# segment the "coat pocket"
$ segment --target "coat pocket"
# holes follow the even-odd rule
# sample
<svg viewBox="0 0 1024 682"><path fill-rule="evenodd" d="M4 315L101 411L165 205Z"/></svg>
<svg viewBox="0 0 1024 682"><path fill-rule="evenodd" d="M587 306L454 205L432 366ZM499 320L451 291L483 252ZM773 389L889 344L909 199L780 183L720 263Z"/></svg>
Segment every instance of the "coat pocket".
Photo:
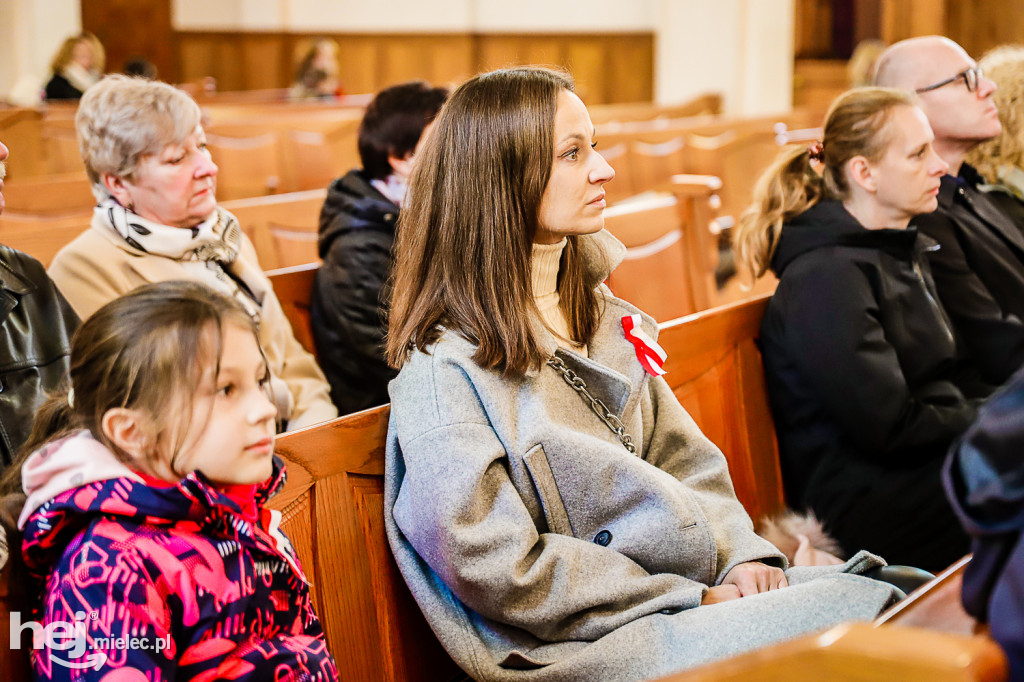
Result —
<svg viewBox="0 0 1024 682"><path fill-rule="evenodd" d="M568 536L575 536L561 496L559 492L545 452L541 444L537 444L527 452L523 458L541 502L549 531Z"/></svg>

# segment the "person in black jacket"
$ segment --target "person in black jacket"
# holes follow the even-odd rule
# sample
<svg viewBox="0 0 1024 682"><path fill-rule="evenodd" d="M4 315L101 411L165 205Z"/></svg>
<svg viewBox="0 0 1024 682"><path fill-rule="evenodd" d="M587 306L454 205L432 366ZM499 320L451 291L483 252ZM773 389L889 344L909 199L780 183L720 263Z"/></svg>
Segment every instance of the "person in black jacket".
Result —
<svg viewBox="0 0 1024 682"><path fill-rule="evenodd" d="M37 260L19 251L0 245L0 471L10 464L29 435L36 409L43 401L46 392L62 386L68 374L71 337L79 325L79 319ZM5 173L4 163L9 150L0 142L0 190ZM5 206L0 193L0 214Z"/></svg>
<svg viewBox="0 0 1024 682"><path fill-rule="evenodd" d="M332 399L341 415L388 402L387 384L396 374L383 359L388 297L386 287L392 268L392 248L396 224L419 143L447 97L447 90L412 81L382 90L368 106L357 137L362 169L353 169L332 183L320 215L319 252L322 262L316 276L311 305L311 318L318 359L331 385Z"/></svg>
<svg viewBox="0 0 1024 682"><path fill-rule="evenodd" d="M779 442L787 500L792 506L811 509L846 551L865 548L895 562L937 571L967 552L967 541L942 492L938 471L948 446L973 421L979 401L993 390L963 358L949 320L938 301L925 254L935 243L907 226L913 216L934 210L941 177L948 168L932 147L932 132L911 94L897 90L868 88L847 92L832 105L825 126L824 141L808 150L787 151L760 181L752 208L744 215L736 237L737 258L757 277L771 267L780 280L762 323L761 342L769 394Z"/></svg>
<svg viewBox="0 0 1024 682"><path fill-rule="evenodd" d="M914 218L913 225L942 246L928 254L939 295L965 345L990 382L1004 383L1024 362L1024 209L1015 198L1005 193L983 191L984 180L965 159L969 151L1000 134L1001 124L993 97L997 85L984 75L972 58L956 43L941 36L924 36L895 43L881 56L875 83L914 91L936 137L935 148L950 168L942 178L937 210Z"/></svg>

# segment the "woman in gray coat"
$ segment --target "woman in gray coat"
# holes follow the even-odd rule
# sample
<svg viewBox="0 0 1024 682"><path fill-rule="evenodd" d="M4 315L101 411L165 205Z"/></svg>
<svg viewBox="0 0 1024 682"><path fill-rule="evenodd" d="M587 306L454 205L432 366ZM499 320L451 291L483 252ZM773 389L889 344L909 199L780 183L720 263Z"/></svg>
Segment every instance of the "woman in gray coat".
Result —
<svg viewBox="0 0 1024 682"><path fill-rule="evenodd" d="M392 409L387 456L386 523L392 550L411 591L446 649L471 676L485 680L636 680L658 676L847 620L872 618L892 598L889 586L853 574L879 562L864 553L830 569L790 569L778 549L755 535L749 518L735 497L724 457L698 430L661 377L656 322L600 285L623 255L623 247L603 231L604 185L615 174L595 149L593 125L569 78L543 69L521 68L480 75L458 88L439 116L417 169L399 231L387 359L401 372L390 386Z"/></svg>

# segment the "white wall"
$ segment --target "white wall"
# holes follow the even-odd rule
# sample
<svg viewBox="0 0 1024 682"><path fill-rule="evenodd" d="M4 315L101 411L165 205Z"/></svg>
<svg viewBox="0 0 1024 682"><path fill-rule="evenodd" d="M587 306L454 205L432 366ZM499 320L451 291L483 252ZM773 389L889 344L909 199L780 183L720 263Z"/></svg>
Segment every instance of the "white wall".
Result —
<svg viewBox="0 0 1024 682"><path fill-rule="evenodd" d="M301 32L469 32L558 32L649 31L654 29L657 0L518 0L514 2L499 2L495 0L393 0L372 3L365 0L172 0L172 22L179 30L281 30Z"/></svg>
<svg viewBox="0 0 1024 682"><path fill-rule="evenodd" d="M726 112L750 115L777 113L790 109L792 98L794 0L660 0L656 34L655 57L655 99L664 103L682 101L705 92L718 91L724 94Z"/></svg>
<svg viewBox="0 0 1024 682"><path fill-rule="evenodd" d="M655 35L655 99L665 103L680 101L708 91L724 92L727 112L743 114L774 113L791 107L794 0L514 0L510 2L491 0L394 0L378 3L365 0L172 0L172 25L179 30L335 32L609 32L652 31ZM81 29L80 0L0 0L0 93L10 93L15 86L32 94L41 87L47 77L48 63L63 38Z"/></svg>
<svg viewBox="0 0 1024 682"><path fill-rule="evenodd" d="M49 63L65 37L81 31L80 0L0 0L0 93L15 93L15 99L28 103L28 98L37 97L49 76Z"/></svg>
<svg viewBox="0 0 1024 682"><path fill-rule="evenodd" d="M475 0L475 30L482 32L550 32L554 33L651 31L655 29L658 0L515 0L509 1Z"/></svg>

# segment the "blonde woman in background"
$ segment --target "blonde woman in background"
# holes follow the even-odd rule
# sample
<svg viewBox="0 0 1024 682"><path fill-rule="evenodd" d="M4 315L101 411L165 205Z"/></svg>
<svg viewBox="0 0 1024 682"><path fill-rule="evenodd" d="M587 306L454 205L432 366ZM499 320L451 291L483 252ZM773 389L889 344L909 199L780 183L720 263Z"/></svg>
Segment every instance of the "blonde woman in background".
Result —
<svg viewBox="0 0 1024 682"><path fill-rule="evenodd" d="M80 99L84 92L102 77L105 64L105 50L95 34L86 31L66 38L51 62L52 77L45 87L45 97L47 101Z"/></svg>

